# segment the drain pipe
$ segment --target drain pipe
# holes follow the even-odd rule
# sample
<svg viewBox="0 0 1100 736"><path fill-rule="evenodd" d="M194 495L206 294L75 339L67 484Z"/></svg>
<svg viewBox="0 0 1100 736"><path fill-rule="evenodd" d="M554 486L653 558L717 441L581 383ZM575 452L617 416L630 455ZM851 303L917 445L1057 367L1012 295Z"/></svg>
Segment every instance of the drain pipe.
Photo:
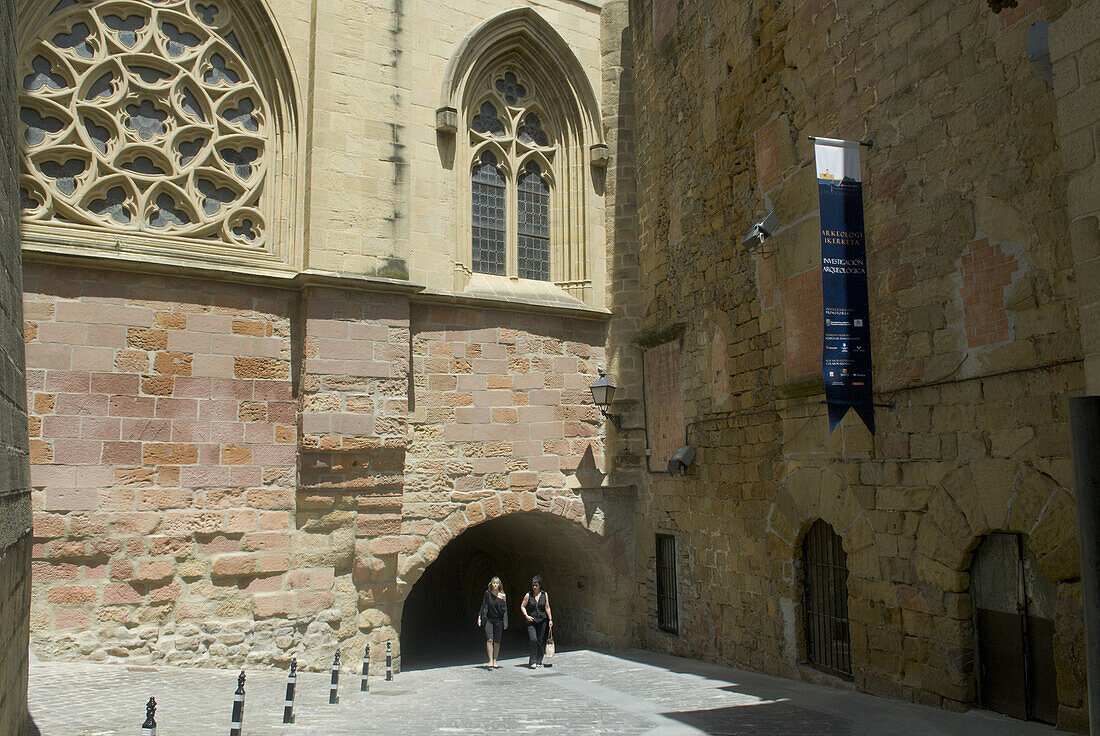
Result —
<svg viewBox="0 0 1100 736"><path fill-rule="evenodd" d="M1100 395L1069 398L1069 411L1075 481L1075 491L1079 530L1080 558L1087 670L1089 723L1092 736L1100 736Z"/></svg>

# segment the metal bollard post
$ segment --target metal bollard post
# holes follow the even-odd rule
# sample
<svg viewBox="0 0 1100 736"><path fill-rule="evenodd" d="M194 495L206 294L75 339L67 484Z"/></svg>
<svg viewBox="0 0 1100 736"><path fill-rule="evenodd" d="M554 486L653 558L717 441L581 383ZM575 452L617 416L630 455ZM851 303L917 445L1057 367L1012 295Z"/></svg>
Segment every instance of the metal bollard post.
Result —
<svg viewBox="0 0 1100 736"><path fill-rule="evenodd" d="M245 678L245 674L242 669L238 677L238 686L235 692L234 696L232 712L230 736L242 736L243 730L243 713L245 698L245 692L244 688Z"/></svg>
<svg viewBox="0 0 1100 736"><path fill-rule="evenodd" d="M385 680L388 682L393 680L392 660L391 647L391 642L387 640L386 647L386 669Z"/></svg>
<svg viewBox="0 0 1100 736"><path fill-rule="evenodd" d="M329 704L336 704L339 702L338 691L339 669L340 663L340 654L337 649L331 671L331 676L329 700Z"/></svg>
<svg viewBox="0 0 1100 736"><path fill-rule="evenodd" d="M369 692L369 687L368 676L370 656L370 646L368 642L366 646L362 664L361 683L360 692Z"/></svg>
<svg viewBox="0 0 1100 736"><path fill-rule="evenodd" d="M283 719L283 724L290 724L294 723L294 701L296 685L296 672L297 666L296 659L292 659L290 671L288 675L286 690Z"/></svg>
<svg viewBox="0 0 1100 736"><path fill-rule="evenodd" d="M156 736L156 725L154 717L156 706L156 700L151 696L146 706L147 715L142 727L142 736Z"/></svg>

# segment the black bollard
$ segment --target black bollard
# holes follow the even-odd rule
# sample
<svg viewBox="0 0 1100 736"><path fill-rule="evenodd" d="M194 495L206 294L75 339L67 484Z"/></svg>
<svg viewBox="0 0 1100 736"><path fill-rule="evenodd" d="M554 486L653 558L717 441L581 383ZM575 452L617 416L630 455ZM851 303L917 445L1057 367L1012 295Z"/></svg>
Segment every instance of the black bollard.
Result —
<svg viewBox="0 0 1100 736"><path fill-rule="evenodd" d="M362 664L361 683L361 692L369 692L368 674L370 657L370 646L368 642L366 646Z"/></svg>
<svg viewBox="0 0 1100 736"><path fill-rule="evenodd" d="M386 647L386 671L385 678L387 682L393 681L392 659L391 650L391 642L387 640Z"/></svg>
<svg viewBox="0 0 1100 736"><path fill-rule="evenodd" d="M242 669L238 677L238 686L235 692L234 696L232 712L230 736L242 736L243 730L243 713L245 697L244 682L245 684L245 674Z"/></svg>
<svg viewBox="0 0 1100 736"><path fill-rule="evenodd" d="M332 667L329 700L329 704L336 704L339 702L338 691L340 656L339 650L337 650L335 656Z"/></svg>
<svg viewBox="0 0 1100 736"><path fill-rule="evenodd" d="M292 659L290 671L288 675L286 690L283 720L283 724L290 724L294 723L294 701L296 685L296 670L297 666L296 659Z"/></svg>
<svg viewBox="0 0 1100 736"><path fill-rule="evenodd" d="M147 713L145 721L142 727L142 736L156 736L156 725L154 717L156 706L156 700L151 696L146 706Z"/></svg>

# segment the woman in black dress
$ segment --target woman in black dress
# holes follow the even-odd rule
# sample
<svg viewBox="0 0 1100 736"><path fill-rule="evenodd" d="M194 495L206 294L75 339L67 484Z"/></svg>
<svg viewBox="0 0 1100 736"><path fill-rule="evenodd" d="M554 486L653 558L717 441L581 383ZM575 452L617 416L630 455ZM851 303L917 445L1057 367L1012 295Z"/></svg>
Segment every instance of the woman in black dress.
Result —
<svg viewBox="0 0 1100 736"><path fill-rule="evenodd" d="M552 611L547 593L542 588L542 577L537 575L532 578L531 591L525 594L521 604L521 612L526 619L530 650L528 667L533 668L544 666L543 661L548 634L553 624Z"/></svg>
<svg viewBox="0 0 1100 736"><path fill-rule="evenodd" d="M493 669L501 668L497 662L503 630L508 629L508 618L506 600L501 581L498 577L492 577L484 596L477 620L479 627L484 627L486 638L486 644L489 661L488 668Z"/></svg>

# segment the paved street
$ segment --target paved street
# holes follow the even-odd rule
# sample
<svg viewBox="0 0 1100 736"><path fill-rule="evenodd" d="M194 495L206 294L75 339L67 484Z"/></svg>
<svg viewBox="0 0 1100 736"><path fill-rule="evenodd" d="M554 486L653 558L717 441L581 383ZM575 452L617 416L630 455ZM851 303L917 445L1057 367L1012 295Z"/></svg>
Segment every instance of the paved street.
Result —
<svg viewBox="0 0 1100 736"><path fill-rule="evenodd" d="M281 725L285 674L268 671L248 672L244 727L245 736L312 734L331 736L351 735L420 736L427 734L530 734L687 736L705 734L716 736L879 736L1052 736L1063 732L1038 724L1022 722L979 711L958 714L641 651L606 653L583 651L559 653L552 669L529 671L516 660L505 660L503 669L491 671L469 665L401 672L391 684L372 677L370 694L358 692L358 677L342 673L340 705L327 705L329 675L305 672L299 676L296 725ZM31 664L30 709L42 736L108 736L140 733L148 696L158 698L158 736L201 736L228 733L236 671L36 662Z"/></svg>

